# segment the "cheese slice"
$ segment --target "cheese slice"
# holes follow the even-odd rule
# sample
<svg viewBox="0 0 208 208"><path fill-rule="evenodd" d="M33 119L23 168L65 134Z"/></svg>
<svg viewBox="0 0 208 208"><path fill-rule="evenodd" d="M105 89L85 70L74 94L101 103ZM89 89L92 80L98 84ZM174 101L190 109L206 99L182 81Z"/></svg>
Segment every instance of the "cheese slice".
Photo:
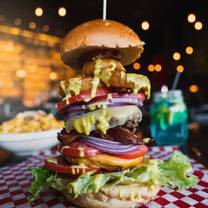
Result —
<svg viewBox="0 0 208 208"><path fill-rule="evenodd" d="M123 169L132 168L138 165L143 161L144 157L138 157L134 159L126 159L113 156L106 154L100 154L93 157L83 158L70 158L72 162L80 165L81 164L88 166L98 167L111 171L116 169L119 168Z"/></svg>

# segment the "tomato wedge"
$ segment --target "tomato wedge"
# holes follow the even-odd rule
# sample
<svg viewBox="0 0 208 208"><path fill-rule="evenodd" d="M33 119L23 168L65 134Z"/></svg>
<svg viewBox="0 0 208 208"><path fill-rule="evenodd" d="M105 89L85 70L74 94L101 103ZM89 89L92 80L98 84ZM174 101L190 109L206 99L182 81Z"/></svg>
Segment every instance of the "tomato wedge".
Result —
<svg viewBox="0 0 208 208"><path fill-rule="evenodd" d="M88 167L84 165L71 165L66 162L59 156L60 157L51 157L46 159L44 165L48 170L58 173L67 174L71 175L78 176L87 172L92 171L97 171L100 169L98 168L92 167Z"/></svg>
<svg viewBox="0 0 208 208"><path fill-rule="evenodd" d="M90 98L91 94L91 91L89 90L85 90L87 91L81 91L79 95L77 95L67 98L69 99L63 100L61 101L56 104L56 110L59 111L59 112L64 110L64 108L71 104L78 103L84 101L86 99ZM98 97L107 95L109 92L109 90L108 89L103 87L99 87L96 92L96 94L95 98Z"/></svg>
<svg viewBox="0 0 208 208"><path fill-rule="evenodd" d="M101 153L100 151L95 148L91 147L88 146L79 142L75 142L73 143L69 146L64 146L60 147L60 151L64 156L77 157L89 157L96 156L96 155Z"/></svg>
<svg viewBox="0 0 208 208"><path fill-rule="evenodd" d="M147 153L148 149L147 146L143 145L139 145L139 149L135 151L123 154L118 154L112 156L123 158L126 159L132 159L143 156Z"/></svg>

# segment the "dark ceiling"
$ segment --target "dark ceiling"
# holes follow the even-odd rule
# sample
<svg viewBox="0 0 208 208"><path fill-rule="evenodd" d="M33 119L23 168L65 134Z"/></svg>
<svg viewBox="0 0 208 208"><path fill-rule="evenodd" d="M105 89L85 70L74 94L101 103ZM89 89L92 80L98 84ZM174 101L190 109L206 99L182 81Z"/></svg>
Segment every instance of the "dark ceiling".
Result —
<svg viewBox="0 0 208 208"><path fill-rule="evenodd" d="M165 83L171 85L177 64L183 64L185 69L179 87L187 90L190 84L195 83L199 85L203 92L207 91L206 83L208 78L208 60L207 56L208 52L208 30L207 26L208 20L208 1L204 0L199 1L193 0L127 0L108 0L107 14L107 18L116 20L126 24L135 30L146 44L144 53L141 59L142 67L141 73L147 73L154 82L159 84L156 88ZM22 22L20 27L29 30L28 26L29 22L34 21L37 23L37 27L34 31L40 32L43 25L48 24L50 27L49 34L56 35L62 37L71 29L82 22L93 19L102 17L102 0L24 0L0 0L0 15L4 16L3 24L14 25L15 18L21 18ZM190 12L196 14L197 19L203 23L203 29L199 31L194 30L194 25L187 22L187 16ZM162 73L150 73L146 70L147 65L152 63L155 64L160 63L163 68ZM144 32L140 26L141 22L145 20L150 21L150 29ZM63 17L58 16L57 9L62 6L67 9L67 15ZM183 52L188 44L194 48L194 52L190 57ZM172 53L178 50L182 56L181 60L177 62L172 59ZM44 14L40 17L36 17L34 11L37 6L43 8Z"/></svg>

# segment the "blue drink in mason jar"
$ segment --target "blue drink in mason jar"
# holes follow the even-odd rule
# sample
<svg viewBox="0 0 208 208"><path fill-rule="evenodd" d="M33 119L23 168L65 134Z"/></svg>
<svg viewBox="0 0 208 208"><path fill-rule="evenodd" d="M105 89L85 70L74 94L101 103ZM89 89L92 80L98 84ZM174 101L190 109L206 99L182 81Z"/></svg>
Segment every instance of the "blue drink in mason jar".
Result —
<svg viewBox="0 0 208 208"><path fill-rule="evenodd" d="M153 102L151 108L151 135L155 140L157 145L162 145L160 146L169 145L177 145L183 147L188 137L187 116L188 118L187 112L187 108L183 98L182 92L179 90L171 90L166 92L159 92L154 94L153 98Z"/></svg>

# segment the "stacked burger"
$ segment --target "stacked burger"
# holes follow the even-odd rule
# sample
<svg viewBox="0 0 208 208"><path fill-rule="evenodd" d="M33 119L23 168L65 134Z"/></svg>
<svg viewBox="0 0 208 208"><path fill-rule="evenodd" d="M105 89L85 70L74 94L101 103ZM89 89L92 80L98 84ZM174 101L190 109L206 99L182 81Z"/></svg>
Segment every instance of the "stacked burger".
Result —
<svg viewBox="0 0 208 208"><path fill-rule="evenodd" d="M143 139L137 129L142 117L141 107L144 101L150 97L150 83L146 76L139 74L127 73L124 66L133 63L143 53L143 43L134 31L120 23L108 20L94 20L80 25L68 33L63 42L61 56L64 63L76 69L81 69L82 76L60 82L59 92L63 99L56 106L58 112L65 118L65 128L58 135L60 156L45 159L45 168L33 168L33 175L35 179L31 187L32 201L38 194L43 186L51 187L62 192L67 197L69 201L81 207L100 208L121 207L135 207L139 204L151 200L157 193L162 185L177 186L181 188L191 186L196 183L196 177L186 177L186 172L190 167L185 156L176 152L169 161L165 162L157 160L144 159L148 150L147 145L150 139ZM176 166L180 167L184 166L183 174L178 174Z"/></svg>

